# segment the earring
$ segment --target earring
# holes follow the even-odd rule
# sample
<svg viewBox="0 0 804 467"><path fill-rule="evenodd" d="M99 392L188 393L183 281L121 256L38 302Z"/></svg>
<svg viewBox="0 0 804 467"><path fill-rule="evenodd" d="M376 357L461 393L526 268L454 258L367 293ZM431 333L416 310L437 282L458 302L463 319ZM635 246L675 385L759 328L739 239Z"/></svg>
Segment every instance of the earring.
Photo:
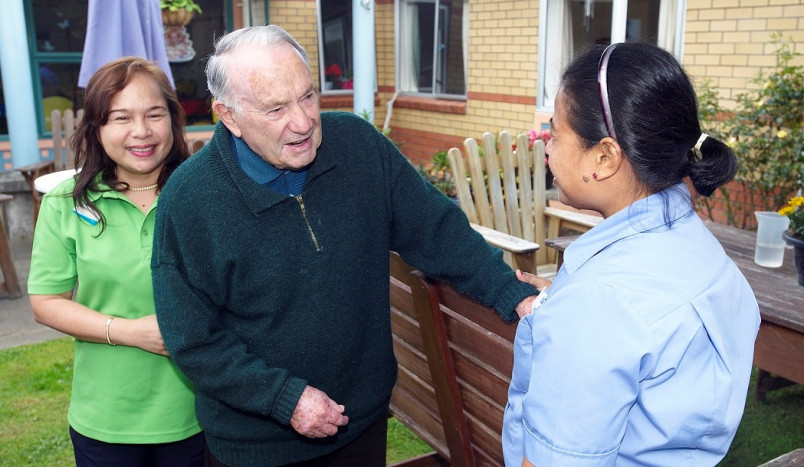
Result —
<svg viewBox="0 0 804 467"><path fill-rule="evenodd" d="M585 183L589 181L589 178L587 176L583 176L582 179Z"/></svg>
<svg viewBox="0 0 804 467"><path fill-rule="evenodd" d="M592 176L593 178L593 179L597 180L597 174L595 173L594 172Z"/></svg>

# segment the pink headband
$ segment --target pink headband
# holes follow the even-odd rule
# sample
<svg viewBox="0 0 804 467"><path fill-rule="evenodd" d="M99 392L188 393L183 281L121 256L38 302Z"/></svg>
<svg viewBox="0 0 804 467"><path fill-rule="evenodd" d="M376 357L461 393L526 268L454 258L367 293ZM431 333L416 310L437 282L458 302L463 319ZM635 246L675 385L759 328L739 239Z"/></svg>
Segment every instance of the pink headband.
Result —
<svg viewBox="0 0 804 467"><path fill-rule="evenodd" d="M605 124L608 134L611 138L616 139L611 112L607 88L607 70L609 58L617 44L610 44L604 51L600 59L598 74L598 87L600 96L602 112Z"/></svg>

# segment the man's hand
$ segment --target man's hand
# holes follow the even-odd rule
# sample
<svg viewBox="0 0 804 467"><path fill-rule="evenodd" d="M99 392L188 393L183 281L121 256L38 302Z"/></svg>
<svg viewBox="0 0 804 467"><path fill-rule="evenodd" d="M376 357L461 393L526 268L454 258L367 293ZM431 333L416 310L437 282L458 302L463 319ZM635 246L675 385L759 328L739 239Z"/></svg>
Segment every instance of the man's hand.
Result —
<svg viewBox="0 0 804 467"><path fill-rule="evenodd" d="M517 279L534 286L541 292L551 285L551 281L535 275L533 274L527 273L517 269L516 274ZM520 319L532 312L532 304L536 297L534 296L529 296L521 301L516 308L516 312Z"/></svg>
<svg viewBox="0 0 804 467"><path fill-rule="evenodd" d="M345 408L331 399L323 392L308 385L304 389L290 420L291 425L298 433L311 438L321 438L334 435L338 432L338 427L346 425L349 421L348 417L343 415Z"/></svg>

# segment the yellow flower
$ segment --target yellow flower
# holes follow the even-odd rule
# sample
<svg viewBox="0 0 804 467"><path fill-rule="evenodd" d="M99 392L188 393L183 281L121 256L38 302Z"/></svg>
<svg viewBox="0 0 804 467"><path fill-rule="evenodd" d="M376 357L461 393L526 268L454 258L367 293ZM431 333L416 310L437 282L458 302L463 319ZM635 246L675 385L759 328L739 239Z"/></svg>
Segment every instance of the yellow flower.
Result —
<svg viewBox="0 0 804 467"><path fill-rule="evenodd" d="M777 212L782 216L786 216L794 212L794 207L790 206L786 206L782 208Z"/></svg>
<svg viewBox="0 0 804 467"><path fill-rule="evenodd" d="M737 141L735 137L732 136L731 138L730 136L726 143L729 147L734 148L735 148L736 144Z"/></svg>
<svg viewBox="0 0 804 467"><path fill-rule="evenodd" d="M784 130L780 130L777 134L776 136L781 139L786 137L789 134Z"/></svg>
<svg viewBox="0 0 804 467"><path fill-rule="evenodd" d="M799 197L794 197L790 199L789 204L792 207L804 206L804 196L797 196Z"/></svg>

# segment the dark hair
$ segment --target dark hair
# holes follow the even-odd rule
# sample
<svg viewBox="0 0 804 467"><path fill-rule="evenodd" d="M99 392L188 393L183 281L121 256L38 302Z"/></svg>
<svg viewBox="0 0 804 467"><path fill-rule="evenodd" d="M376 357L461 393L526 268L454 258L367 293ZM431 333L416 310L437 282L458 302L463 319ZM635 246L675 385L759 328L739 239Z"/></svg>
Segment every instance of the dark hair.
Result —
<svg viewBox="0 0 804 467"><path fill-rule="evenodd" d="M83 103L84 116L70 142L75 152L75 166L82 169L76 176L76 184L72 194L76 206L86 207L99 217L102 233L106 224L105 218L89 197L89 191L103 191L94 180L100 172L102 182L116 191L124 191L129 188L127 184L118 180L115 172L116 164L105 152L100 137L100 128L108 123L110 107L113 97L124 89L136 74L146 75L157 83L166 102L171 120L173 143L157 182L157 190L161 190L171 173L190 155L188 146L184 136L185 116L172 85L166 75L156 64L138 57L124 57L105 64L94 73L88 83L84 94Z"/></svg>
<svg viewBox="0 0 804 467"><path fill-rule="evenodd" d="M687 175L699 194L709 197L715 189L731 180L737 171L737 159L732 150L722 142L708 136L700 147L700 155L693 149L701 135L695 91L689 78L681 66L671 54L657 46L643 43L619 43L612 51L608 61L607 88L615 136L640 182L652 193L659 192L678 183ZM601 100L597 79L599 64L606 45L592 45L575 57L564 71L560 85L565 97L569 124L588 149L608 135L601 108Z"/></svg>

